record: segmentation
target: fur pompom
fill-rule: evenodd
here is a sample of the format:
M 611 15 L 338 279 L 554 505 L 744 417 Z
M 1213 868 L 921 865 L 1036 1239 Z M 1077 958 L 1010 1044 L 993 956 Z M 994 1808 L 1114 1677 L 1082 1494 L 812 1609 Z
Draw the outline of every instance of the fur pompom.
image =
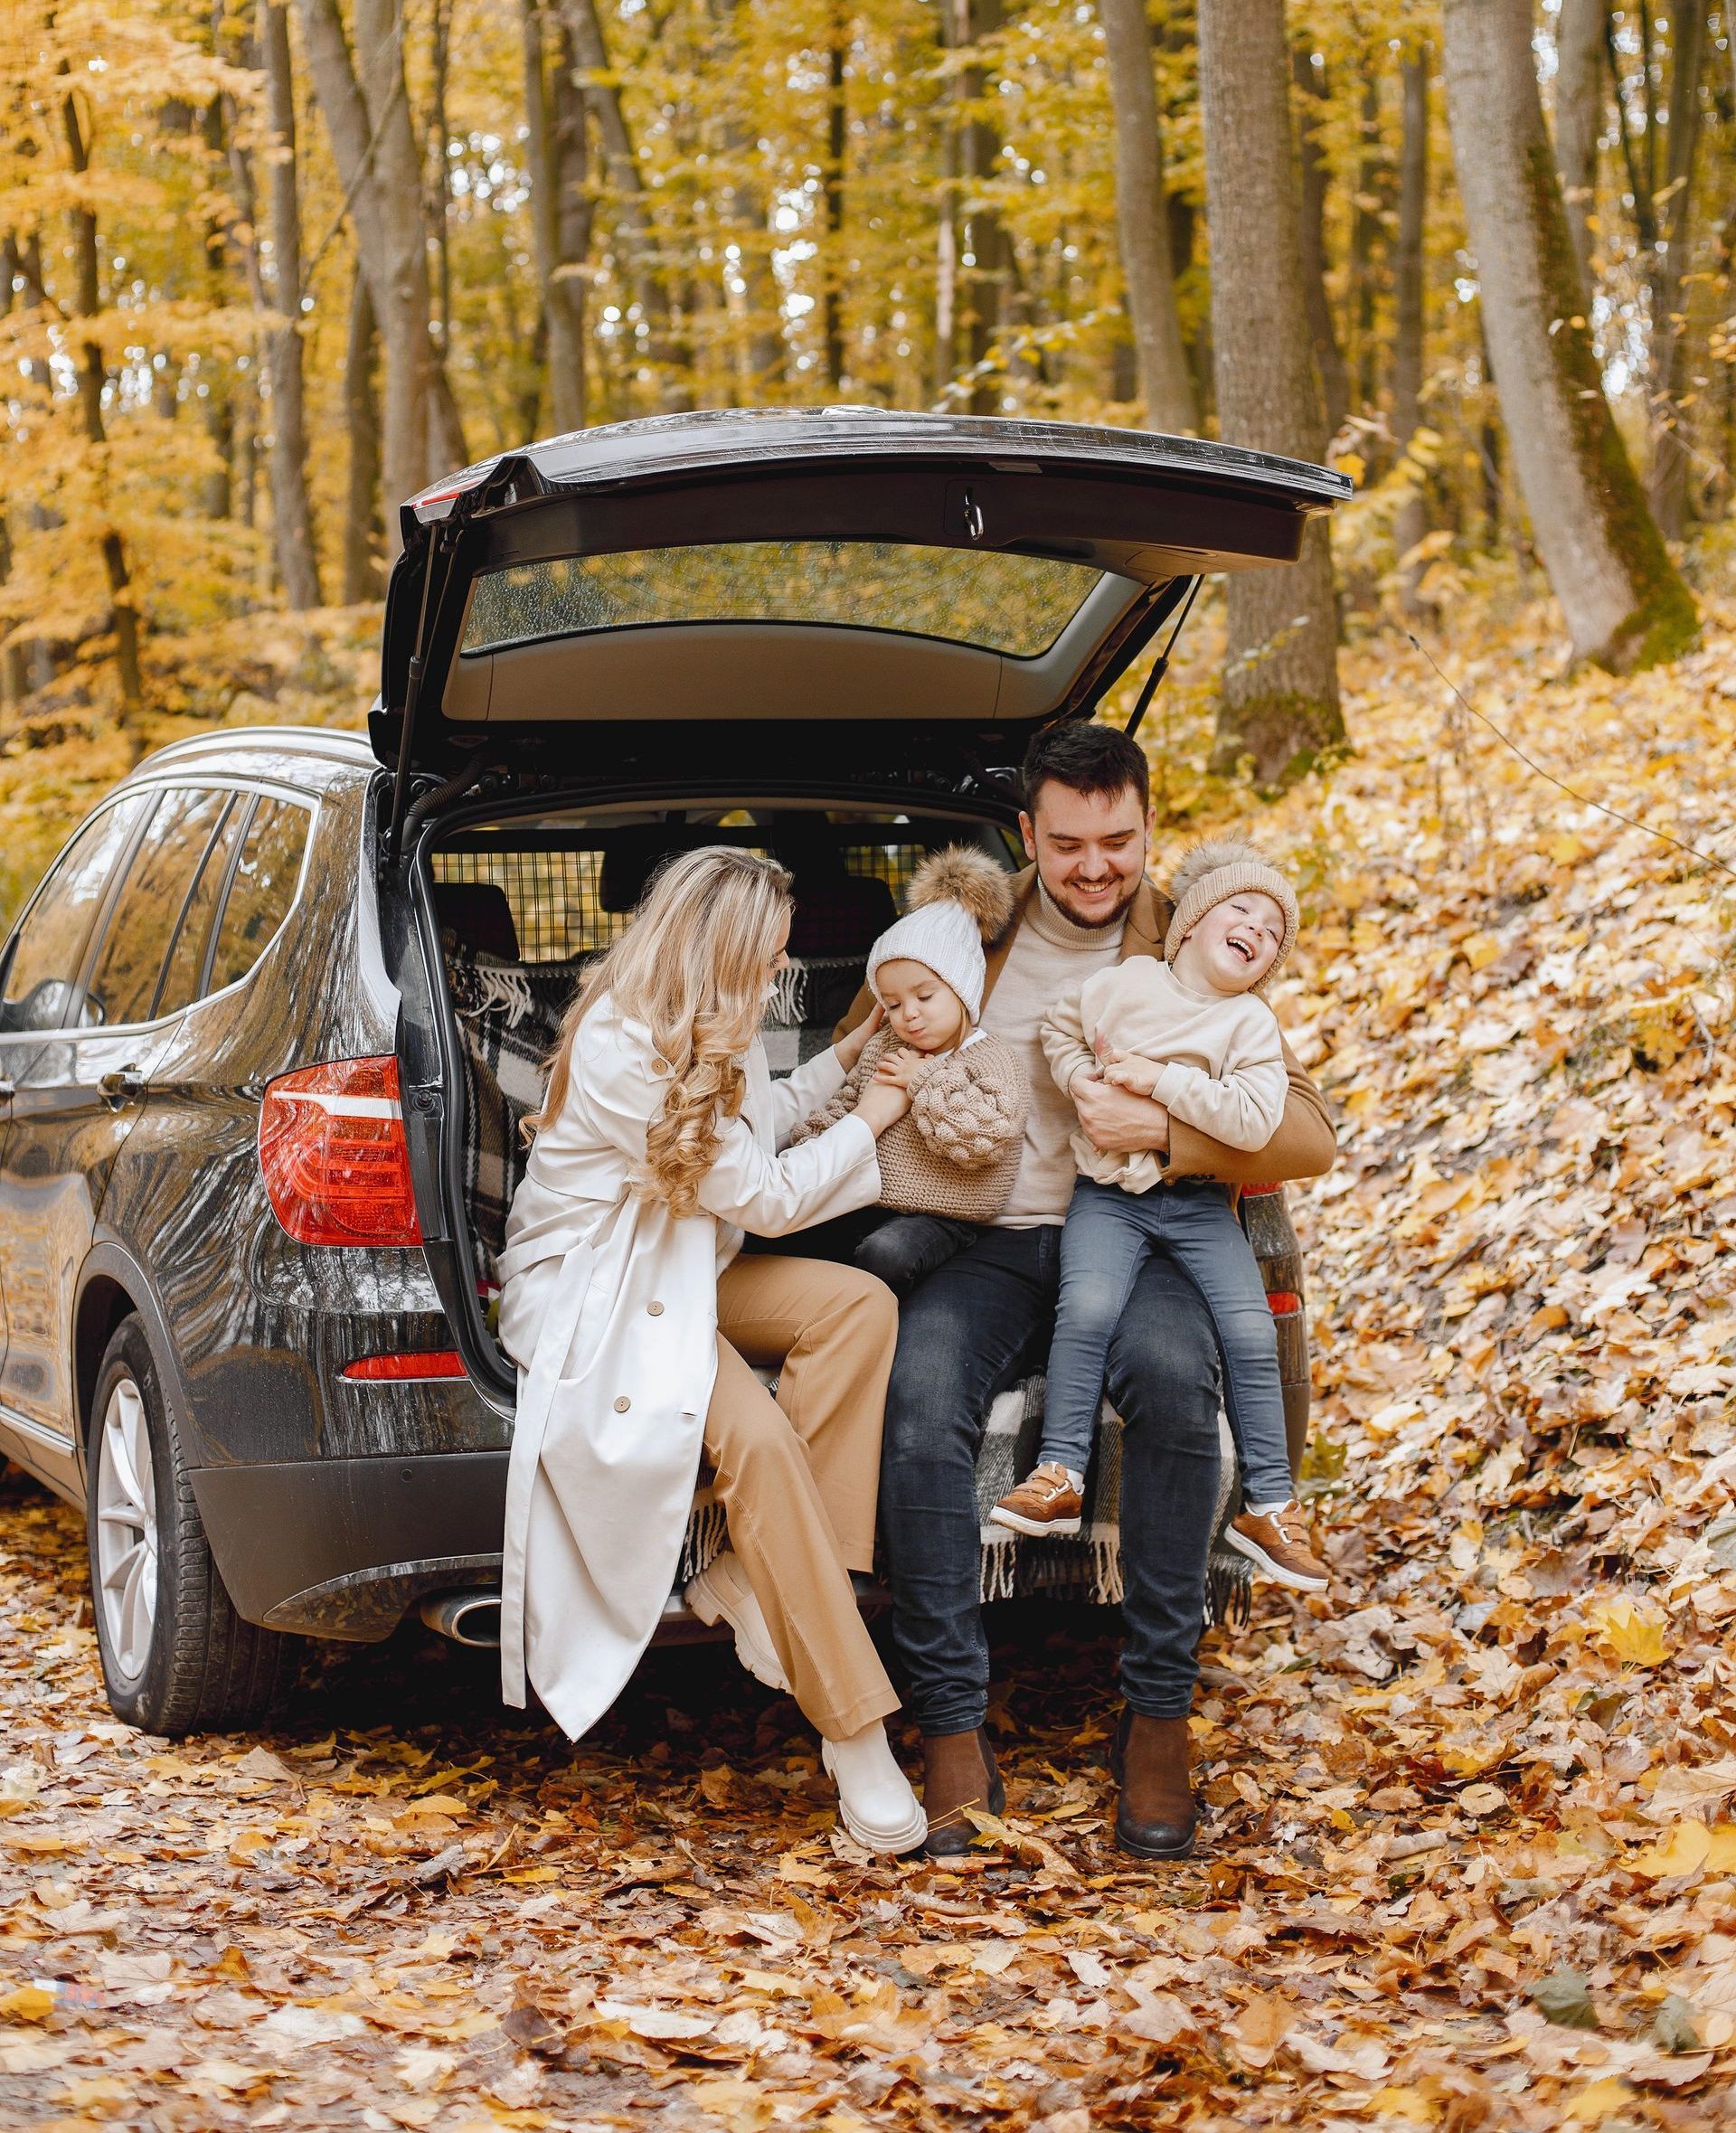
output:
M 1013 913 L 1013 893 L 1009 875 L 983 852 L 960 844 L 934 854 L 922 862 L 913 876 L 908 898 L 910 911 L 940 901 L 957 901 L 975 921 L 985 941 L 995 940 L 1007 927 Z
M 1253 845 L 1241 837 L 1226 836 L 1200 840 L 1188 848 L 1176 864 L 1168 884 L 1168 894 L 1173 904 L 1179 908 L 1190 890 L 1208 874 L 1224 867 L 1266 866 L 1269 864 Z

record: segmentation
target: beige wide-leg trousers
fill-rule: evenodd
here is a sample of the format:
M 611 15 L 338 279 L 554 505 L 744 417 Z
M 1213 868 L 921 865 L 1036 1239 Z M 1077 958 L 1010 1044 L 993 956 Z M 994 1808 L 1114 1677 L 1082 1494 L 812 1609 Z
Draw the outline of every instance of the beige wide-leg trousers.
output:
M 737 1553 L 762 1609 L 786 1677 L 802 1711 L 826 1739 L 844 1739 L 898 1708 L 898 1701 L 860 1616 L 847 1571 L 872 1569 L 884 1398 L 896 1340 L 897 1301 L 882 1281 L 853 1267 L 810 1260 L 756 1255 L 740 1257 L 719 1277 L 719 1368 L 704 1429 L 704 1451 Z M 749 1365 L 781 1369 L 775 1400 Z

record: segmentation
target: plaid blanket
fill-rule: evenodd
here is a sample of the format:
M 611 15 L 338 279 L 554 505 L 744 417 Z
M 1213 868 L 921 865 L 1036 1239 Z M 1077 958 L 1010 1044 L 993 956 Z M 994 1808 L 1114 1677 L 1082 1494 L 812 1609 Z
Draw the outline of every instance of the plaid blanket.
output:
M 465 1100 L 464 1184 L 477 1235 L 491 1262 L 504 1246 L 506 1215 L 528 1152 L 518 1124 L 541 1101 L 543 1063 L 583 968 L 583 959 L 538 965 L 508 963 L 463 946 L 446 936 L 448 979 L 458 1025 Z M 1030 1539 L 988 1522 L 988 1510 L 1034 1465 L 1045 1385 L 1038 1374 L 999 1396 L 991 1408 L 976 1464 L 976 1486 L 982 1540 L 980 1597 L 1049 1596 L 1114 1605 L 1123 1597 L 1119 1547 L 1121 1420 L 1106 1401 L 1087 1480 L 1082 1533 L 1075 1539 Z M 793 964 L 772 1003 L 764 1037 L 773 1074 L 780 1077 L 831 1043 L 830 1033 L 863 981 L 861 958 L 808 958 Z M 1223 1543 L 1222 1533 L 1240 1505 L 1234 1443 L 1221 1414 L 1222 1466 L 1207 1593 L 1207 1620 L 1245 1619 L 1250 1591 L 1250 1565 Z M 682 1582 L 696 1574 L 727 1542 L 726 1522 L 706 1486 L 696 1494 L 679 1572 Z

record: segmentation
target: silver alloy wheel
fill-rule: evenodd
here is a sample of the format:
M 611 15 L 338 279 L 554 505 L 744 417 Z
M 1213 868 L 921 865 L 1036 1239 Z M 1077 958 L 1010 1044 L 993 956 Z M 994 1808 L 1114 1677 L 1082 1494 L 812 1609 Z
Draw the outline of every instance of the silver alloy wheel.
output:
M 143 1673 L 150 1654 L 157 1600 L 157 1534 L 154 1468 L 148 1424 L 140 1388 L 131 1377 L 123 1376 L 114 1384 L 102 1420 L 98 1471 L 98 1586 L 107 1644 L 117 1669 L 132 1680 Z

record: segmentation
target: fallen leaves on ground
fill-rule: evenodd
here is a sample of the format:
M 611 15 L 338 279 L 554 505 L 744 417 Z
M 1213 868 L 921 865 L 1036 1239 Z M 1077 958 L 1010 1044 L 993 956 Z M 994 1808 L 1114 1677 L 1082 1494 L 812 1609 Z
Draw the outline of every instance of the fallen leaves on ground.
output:
M 1023 1604 L 997 1611 L 994 1712 L 1009 1801 L 957 1869 L 869 1862 L 839 1837 L 808 1732 L 717 1648 L 654 1654 L 605 1725 L 578 1750 L 500 1710 L 488 1666 L 421 1637 L 322 1659 L 282 1727 L 258 1740 L 150 1741 L 109 1719 L 87 1628 L 81 1522 L 21 1482 L 0 1503 L 0 2116 L 41 2126 L 484 2128 L 1712 2128 L 1736 2109 L 1735 1332 L 1730 1305 L 1736 1209 L 1730 884 L 1685 856 L 1569 801 L 1455 718 L 1410 651 L 1377 642 L 1346 655 L 1357 756 L 1288 797 L 1256 826 L 1302 883 L 1309 924 L 1277 1005 L 1345 1123 L 1341 1168 L 1292 1198 L 1307 1246 L 1318 1386 L 1309 1489 L 1336 1577 L 1326 1601 L 1260 1594 L 1252 1625 L 1211 1634 L 1193 1733 L 1206 1821 L 1197 1860 L 1146 1872 L 1111 1847 L 1112 1625 L 1098 1614 Z M 1486 665 L 1454 666 L 1467 694 L 1570 783 L 1727 857 L 1736 665 L 1724 638 L 1661 675 L 1560 682 L 1522 616 Z M 1196 740 L 1184 668 L 1172 731 L 1177 765 Z M 1191 825 L 1227 819 L 1207 785 L 1182 802 Z

